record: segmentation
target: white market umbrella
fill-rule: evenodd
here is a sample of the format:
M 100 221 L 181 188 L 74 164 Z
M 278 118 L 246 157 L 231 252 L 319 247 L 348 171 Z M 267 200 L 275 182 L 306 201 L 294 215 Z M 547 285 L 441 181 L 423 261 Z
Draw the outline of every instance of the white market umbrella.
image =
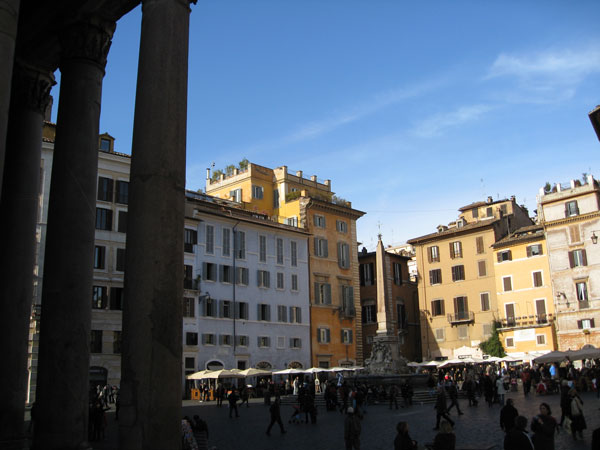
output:
M 418 364 L 423 367 L 436 367 L 440 365 L 442 361 L 438 361 L 433 360 L 429 361 L 426 361 Z
M 202 375 L 199 379 L 211 379 L 232 378 L 244 378 L 244 375 L 240 374 L 240 370 L 234 369 L 230 370 L 222 369 L 221 370 L 211 371 Z
M 313 374 L 321 372 L 326 372 L 330 370 L 328 369 L 321 368 L 315 367 L 314 367 L 301 371 L 304 373 Z
M 272 372 L 275 375 L 282 375 L 301 374 L 305 372 L 302 370 L 296 369 L 290 368 L 292 369 L 286 369 L 278 371 Z
M 213 372 L 212 370 L 202 370 L 198 372 L 196 372 L 187 376 L 186 375 L 186 379 L 191 380 L 205 379 L 203 377 L 206 373 Z
M 257 376 L 261 376 L 272 375 L 273 372 L 269 370 L 263 369 L 251 368 L 247 368 L 249 369 L 242 370 L 238 373 L 246 377 Z
M 411 362 L 407 363 L 407 366 L 413 368 L 417 368 L 422 367 L 422 364 L 417 362 Z

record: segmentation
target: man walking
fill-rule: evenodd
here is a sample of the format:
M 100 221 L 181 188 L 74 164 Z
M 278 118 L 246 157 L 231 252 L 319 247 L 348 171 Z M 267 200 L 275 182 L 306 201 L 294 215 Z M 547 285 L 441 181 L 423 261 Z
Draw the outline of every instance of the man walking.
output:
M 283 425 L 280 414 L 280 397 L 276 396 L 274 401 L 270 407 L 270 414 L 271 420 L 266 432 L 266 434 L 270 436 L 270 430 L 276 422 L 280 428 L 281 434 L 285 434 L 286 432 Z
M 463 415 L 463 413 L 460 409 L 460 407 L 458 403 L 458 392 L 456 384 L 451 380 L 449 380 L 448 383 L 448 389 L 449 395 L 451 402 L 450 406 L 448 408 L 448 412 L 455 406 L 457 410 L 459 415 Z
M 235 388 L 233 388 L 231 393 L 230 393 L 228 397 L 229 407 L 229 418 L 233 417 L 232 416 L 232 412 L 235 410 L 236 419 L 237 418 L 239 418 L 239 414 L 238 410 L 237 401 L 239 398 L 238 396 Z
M 450 418 L 447 413 L 447 404 L 446 397 L 443 386 L 438 386 L 438 392 L 436 402 L 434 408 L 436 411 L 436 425 L 434 430 L 439 430 L 439 426 L 441 418 L 443 418 L 449 422 L 454 427 L 454 422 Z

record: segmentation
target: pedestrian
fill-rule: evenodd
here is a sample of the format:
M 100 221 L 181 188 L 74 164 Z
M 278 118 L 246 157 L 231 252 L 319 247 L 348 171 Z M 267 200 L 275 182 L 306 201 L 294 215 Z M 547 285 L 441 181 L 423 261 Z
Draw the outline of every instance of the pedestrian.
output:
M 182 429 L 182 450 L 199 450 L 198 445 L 194 436 L 192 429 L 191 422 L 187 416 L 182 419 L 181 423 Z
M 293 382 L 293 395 L 296 396 L 298 395 L 299 391 L 299 379 L 300 378 L 296 377 Z
M 448 421 L 453 427 L 454 423 L 450 418 L 447 413 L 447 406 L 445 393 L 443 387 L 439 385 L 436 401 L 434 408 L 436 411 L 436 425 L 434 430 L 439 430 L 440 423 L 441 417 Z
M 598 428 L 592 432 L 592 441 L 591 450 L 600 450 L 600 428 Z
M 402 385 L 401 388 L 401 393 L 403 400 L 403 406 L 406 407 L 412 405 L 412 401 L 413 391 L 412 387 L 408 381 L 407 379 Z
M 321 392 L 320 381 L 318 377 L 319 376 L 316 376 L 314 381 L 315 389 L 315 394 L 320 394 Z
M 583 413 L 583 402 L 574 388 L 569 391 L 570 404 L 571 424 L 571 431 L 573 439 L 576 440 L 577 439 L 576 435 L 578 434 L 580 439 L 583 439 L 582 431 L 587 428 L 586 422 Z
M 207 423 L 203 420 L 197 415 L 193 415 L 193 420 L 191 424 L 193 433 L 196 440 L 198 446 L 198 450 L 208 450 L 208 439 L 209 435 Z
M 398 410 L 398 405 L 397 401 L 398 391 L 397 386 L 393 384 L 390 388 L 389 395 L 389 409 L 392 409 L 392 405 L 395 405 L 395 409 Z
M 505 395 L 507 392 L 504 382 L 503 378 L 499 377 L 498 377 L 496 381 L 496 388 L 499 401 L 500 405 L 504 407 L 505 401 Z
M 241 407 L 244 403 L 249 407 L 249 392 L 247 386 L 244 386 L 241 391 L 240 395 L 241 399 L 241 402 L 239 406 Z
M 232 413 L 235 409 L 235 412 L 236 418 L 239 418 L 239 414 L 238 410 L 237 401 L 239 398 L 238 396 L 235 388 L 234 387 L 228 397 L 229 409 L 229 417 L 230 419 L 232 417 Z
M 517 416 L 515 420 L 515 426 L 506 433 L 504 440 L 504 450 L 534 450 L 534 445 L 529 435 L 526 430 L 527 424 L 527 418 L 523 416 Z
M 570 404 L 571 400 L 569 394 L 570 388 L 566 379 L 562 381 L 560 387 L 560 398 L 561 416 L 559 425 L 562 427 L 566 417 L 570 420 L 571 413 L 570 415 Z
M 452 426 L 448 421 L 442 421 L 440 427 L 440 432 L 436 434 L 433 444 L 433 450 L 455 450 L 456 442 L 456 437 L 453 431 Z
M 546 403 L 541 403 L 539 409 L 541 413 L 533 418 L 531 424 L 531 429 L 534 433 L 532 439 L 535 450 L 554 450 L 554 435 L 557 429 L 557 422 L 551 414 L 550 406 Z
M 451 380 L 449 380 L 448 389 L 449 395 L 451 402 L 450 406 L 448 408 L 448 412 L 455 406 L 458 412 L 458 415 L 463 415 L 463 413 L 460 409 L 460 407 L 458 403 L 458 392 L 456 384 Z
M 500 425 L 501 429 L 508 433 L 515 425 L 515 420 L 519 414 L 517 410 L 513 404 L 513 400 L 509 398 L 506 402 L 506 405 L 501 409 L 500 414 Z
M 399 422 L 396 427 L 397 433 L 396 437 L 394 441 L 394 450 L 418 450 L 417 442 L 411 439 L 407 422 Z
M 222 404 L 224 396 L 224 388 L 222 383 L 220 382 L 217 384 L 216 391 L 217 406 L 221 408 Z
M 345 450 L 360 450 L 360 441 L 361 427 L 360 418 L 354 413 L 354 409 L 351 407 L 346 408 L 346 416 L 344 424 L 344 428 Z
M 270 436 L 270 430 L 276 422 L 280 428 L 281 434 L 285 434 L 286 432 L 283 426 L 280 413 L 280 397 L 276 396 L 270 407 L 269 412 L 270 410 L 270 416 L 271 420 L 266 432 L 266 434 Z

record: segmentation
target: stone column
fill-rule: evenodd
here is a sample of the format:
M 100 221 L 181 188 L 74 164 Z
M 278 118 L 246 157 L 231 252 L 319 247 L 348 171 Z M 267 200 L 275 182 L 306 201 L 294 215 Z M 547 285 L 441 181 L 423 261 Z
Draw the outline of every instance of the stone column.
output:
M 122 373 L 119 424 L 120 448 L 152 450 L 177 449 L 181 447 L 182 339 L 183 250 L 185 182 L 189 7 L 187 0 L 143 0 L 141 38 L 136 98 L 129 200 L 125 276 L 125 298 L 123 315 Z
M 90 333 L 98 153 L 98 140 L 102 81 L 106 59 L 115 25 L 89 21 L 67 28 L 61 36 L 61 84 L 50 192 L 44 268 L 37 390 L 38 419 L 34 437 L 34 449 L 87 449 Z
M 39 198 L 40 165 L 43 116 L 54 80 L 52 74 L 44 74 L 16 65 L 13 78 L 5 165 L 6 171 L 0 204 L 0 269 L 4 280 L 0 285 L 0 342 L 5 343 L 3 353 L 5 370 L 0 371 L 0 448 L 8 448 L 9 442 L 20 445 L 24 442 L 23 425 L 27 385 L 27 356 L 29 325 L 33 293 L 33 276 L 36 246 L 36 229 Z
M 3 176 L 7 133 L 8 116 L 10 100 L 11 87 L 11 83 L 13 72 L 14 52 L 17 33 L 18 15 L 20 4 L 20 0 L 0 0 L 0 192 L 2 188 L 2 180 Z

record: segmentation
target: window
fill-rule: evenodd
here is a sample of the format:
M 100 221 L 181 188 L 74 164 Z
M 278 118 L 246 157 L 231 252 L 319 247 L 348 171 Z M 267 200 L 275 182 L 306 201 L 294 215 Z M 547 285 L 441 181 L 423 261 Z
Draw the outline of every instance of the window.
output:
M 232 283 L 233 281 L 233 267 L 228 265 L 220 265 L 219 268 L 219 280 L 224 283 Z
M 128 200 L 129 182 L 125 181 L 117 180 L 116 183 L 116 195 L 115 202 L 120 204 L 124 204 L 126 205 L 128 204 Z
M 231 335 L 225 334 L 227 335 L 219 335 L 219 345 L 227 346 L 231 346 L 232 344 L 232 335 Z
M 301 348 L 301 339 L 299 338 L 290 338 L 290 348 L 297 349 Z
M 331 305 L 331 285 L 327 283 L 322 283 L 316 282 L 314 283 L 315 293 L 315 304 L 324 304 Z
M 505 341 L 506 347 L 512 348 L 513 346 L 514 348 L 514 338 L 512 337 L 507 337 L 506 339 L 505 337 Z
M 91 330 L 91 334 L 90 351 L 92 353 L 102 353 L 102 337 L 103 333 L 102 330 Z
M 290 248 L 291 266 L 296 268 L 297 264 L 297 242 L 291 240 L 290 244 Z
M 236 284 L 245 285 L 247 286 L 249 283 L 249 269 L 247 268 L 237 267 L 236 270 Z
M 587 282 L 577 282 L 576 285 L 576 289 L 577 297 L 578 301 L 587 301 L 588 297 Z
M 298 221 L 297 217 L 293 216 L 286 219 L 286 223 L 287 225 L 297 227 L 298 225 Z
M 183 300 L 183 317 L 195 318 L 195 298 L 188 297 L 184 297 Z
M 444 300 L 442 299 L 436 299 L 438 300 L 434 300 L 431 302 L 431 306 L 432 316 L 443 316 L 445 312 L 444 309 Z
M 107 306 L 107 286 L 93 286 L 92 307 L 94 309 L 105 309 Z
M 532 273 L 533 283 L 533 287 L 542 287 L 543 285 L 542 273 L 541 271 L 537 271 Z
M 120 287 L 111 287 L 110 296 L 110 303 L 109 308 L 112 310 L 122 310 L 123 306 L 124 294 L 124 289 Z
M 478 261 L 478 275 L 479 277 L 483 277 L 487 276 L 487 267 L 486 260 L 480 260 L 482 261 Z
M 111 142 L 109 139 L 101 138 L 100 141 L 100 150 L 104 152 L 110 152 Z
M 105 269 L 105 259 L 106 247 L 104 246 L 95 246 L 94 253 L 94 269 Z
M 462 256 L 462 245 L 460 241 L 454 241 L 456 242 L 452 242 L 449 244 L 450 250 L 450 255 L 452 259 L 461 258 Z
M 278 336 L 277 339 L 277 348 L 279 349 L 283 349 L 285 346 L 285 337 L 281 336 Z
M 324 328 L 317 328 L 317 339 L 318 343 L 329 343 L 330 341 L 330 330 L 327 328 L 322 327 Z
M 595 328 L 595 319 L 591 318 L 593 319 L 585 319 L 579 320 L 577 321 L 578 327 L 578 329 L 586 329 Z
M 289 318 L 290 323 L 302 323 L 301 311 L 301 307 L 294 306 L 289 308 Z
M 568 252 L 570 267 L 572 268 L 576 267 L 587 266 L 587 257 L 585 249 L 579 249 Z
M 536 313 L 537 317 L 537 322 L 538 324 L 547 323 L 548 319 L 546 313 L 546 309 L 545 300 L 543 299 L 542 299 L 535 300 Z
M 354 300 L 354 296 L 353 287 L 348 285 L 340 285 L 341 303 L 342 310 L 342 314 L 346 317 L 354 317 L 355 315 Z
M 217 281 L 217 265 L 213 263 L 209 263 L 205 262 L 203 264 L 203 268 L 204 280 L 207 281 Z
M 263 348 L 271 347 L 270 346 L 270 338 L 266 336 L 258 336 L 257 339 L 257 343 L 258 347 Z
M 277 308 L 278 318 L 278 322 L 287 322 L 287 306 L 283 305 L 278 305 Z
M 407 328 L 407 323 L 406 308 L 403 300 L 399 300 L 396 304 L 397 323 L 399 329 L 403 329 Z
M 489 293 L 485 292 L 486 293 L 480 293 L 481 307 L 481 311 L 489 311 L 490 309 L 490 300 Z
M 465 278 L 464 265 L 458 265 L 456 266 L 452 266 L 452 278 L 454 282 L 458 281 L 462 281 L 466 279 Z
M 492 207 L 487 207 L 486 210 L 486 215 L 488 218 L 493 217 L 493 211 Z
M 500 206 L 500 210 L 502 214 L 502 215 L 506 215 L 508 210 L 506 204 L 501 204 Z
M 206 224 L 205 228 L 206 232 L 205 241 L 205 253 L 208 254 L 213 254 L 214 252 L 214 226 Z
M 257 320 L 262 321 L 270 321 L 270 305 L 266 304 L 258 304 L 257 307 Z
M 247 347 L 249 341 L 248 336 L 242 335 L 238 335 L 237 337 L 236 335 L 237 344 L 238 346 Z
M 565 216 L 568 217 L 579 215 L 579 211 L 577 201 L 576 200 L 572 201 L 566 202 L 565 207 Z
M 374 267 L 374 263 L 367 263 L 363 264 L 360 264 L 360 273 L 359 271 L 360 279 L 360 286 L 369 286 L 373 285 L 375 280 Z
M 468 301 L 466 296 L 460 296 L 454 298 L 454 307 L 455 315 L 457 320 L 465 320 L 469 319 Z
M 259 261 L 262 262 L 266 262 L 266 236 L 259 236 Z
M 546 345 L 546 336 L 544 335 L 536 335 L 536 339 L 537 345 Z
M 514 326 L 516 325 L 515 318 L 515 305 L 512 303 L 508 304 L 505 304 L 505 309 L 507 324 L 509 326 Z
M 526 247 L 527 257 L 529 257 L 538 256 L 543 254 L 543 249 L 541 244 L 535 244 Z
M 349 244 L 340 242 L 337 244 L 338 258 L 338 264 L 340 268 L 347 269 L 351 266 L 350 265 Z
M 511 250 L 506 250 L 497 253 L 497 260 L 500 264 L 500 262 L 508 261 L 512 260 L 512 255 Z
M 121 354 L 122 335 L 122 331 L 113 331 L 113 354 Z
M 230 191 L 229 195 L 232 201 L 240 203 L 242 202 L 242 189 L 239 188 L 237 189 Z
M 493 328 L 492 324 L 482 324 L 483 334 L 484 338 L 485 336 L 486 338 L 491 336 L 493 329 Z
M 502 278 L 503 282 L 503 291 L 505 292 L 512 291 L 512 278 L 511 276 L 507 276 Z
M 202 335 L 202 344 L 205 345 L 215 345 L 216 343 L 216 338 L 215 334 L 209 333 L 205 333 L 203 334 Z
M 433 285 L 442 283 L 442 276 L 441 269 L 434 269 L 429 271 L 430 284 Z
M 119 271 L 124 272 L 125 268 L 125 259 L 126 249 L 124 248 L 117 248 L 116 251 L 116 271 Z
M 468 326 L 466 325 L 462 325 L 457 327 L 458 335 L 458 339 L 463 340 L 468 339 L 469 337 L 468 330 Z
M 112 214 L 113 214 L 112 210 L 104 208 L 100 208 L 96 207 L 96 229 L 100 230 L 104 230 L 111 231 L 112 229 Z
M 485 251 L 484 245 L 484 241 L 482 236 L 478 236 L 477 238 L 476 236 L 476 250 L 477 254 L 483 254 Z
M 98 177 L 98 181 L 97 200 L 111 202 L 113 201 L 113 180 L 109 178 L 103 177 Z
M 185 357 L 185 364 L 184 362 L 185 369 L 193 371 L 195 371 L 195 358 L 191 357 Z
M 244 302 L 236 302 L 236 319 L 243 319 L 248 320 L 248 303 Z
M 222 231 L 222 255 L 225 256 L 230 256 L 230 238 L 231 230 L 227 228 L 223 228 Z
M 280 272 L 278 272 L 277 275 L 277 289 L 284 289 L 284 273 Z
M 291 290 L 294 291 L 298 291 L 298 277 L 296 274 L 292 274 L 291 277 Z
M 186 345 L 197 346 L 198 344 L 198 333 L 192 332 L 187 332 L 186 331 L 185 336 L 186 342 L 185 340 Z
M 254 185 L 252 185 L 252 195 L 254 199 L 263 199 L 264 195 L 264 190 L 262 186 Z
M 325 218 L 324 216 L 315 214 L 313 217 L 315 226 L 321 228 L 325 228 L 326 224 Z
M 283 239 L 279 238 L 278 237 L 276 241 L 277 259 L 277 264 L 282 265 L 284 262 L 284 260 Z
M 203 315 L 206 317 L 217 317 L 217 300 L 212 298 L 207 295 L 208 296 L 204 296 L 202 301 L 203 307 Z
M 474 208 L 470 211 L 472 212 L 472 217 L 474 218 L 478 218 L 478 208 Z
M 194 285 L 193 280 L 193 267 L 190 265 L 184 265 L 184 289 L 193 289 Z
M 428 247 L 428 259 L 429 263 L 435 262 L 439 262 L 440 261 L 439 248 L 438 246 L 430 246 L 432 247 Z
M 235 257 L 238 259 L 245 259 L 245 232 L 241 231 L 235 231 L 234 234 L 234 251 L 236 252 Z
M 394 284 L 400 286 L 398 285 L 402 285 L 402 267 L 400 263 L 393 263 L 393 270 Z
M 435 329 L 435 335 L 436 341 L 444 341 L 445 339 L 445 329 L 443 328 L 437 328 L 439 329 Z
M 581 242 L 581 235 L 579 225 L 575 224 L 570 226 L 569 227 L 569 231 L 570 243 L 572 244 L 576 243 Z
M 376 312 L 376 306 L 373 302 L 372 304 L 367 304 L 363 306 L 362 307 L 362 323 L 376 323 L 377 319 Z
M 336 223 L 336 230 L 339 232 L 343 233 L 347 233 L 348 229 L 348 227 L 347 222 L 341 220 L 337 220 Z
M 233 318 L 232 301 L 226 300 L 221 300 L 219 304 L 219 317 L 224 318 Z
M 352 331 L 351 329 L 342 329 L 341 332 L 341 342 L 346 345 L 348 345 L 352 344 L 353 340 Z
M 327 239 L 316 237 L 314 239 L 314 250 L 315 256 L 320 257 L 324 257 L 322 258 L 328 257 L 328 243 Z
M 121 233 L 126 233 L 127 231 L 127 211 L 122 210 L 118 210 L 118 224 L 117 231 Z
M 270 286 L 270 272 L 268 271 L 261 270 L 257 270 L 257 285 L 258 287 L 269 288 Z
M 190 253 L 194 253 L 194 247 L 197 243 L 197 230 L 185 229 L 184 232 L 184 251 Z
M 273 208 L 279 208 L 280 205 L 279 200 L 279 191 L 276 189 L 274 189 L 273 192 Z

